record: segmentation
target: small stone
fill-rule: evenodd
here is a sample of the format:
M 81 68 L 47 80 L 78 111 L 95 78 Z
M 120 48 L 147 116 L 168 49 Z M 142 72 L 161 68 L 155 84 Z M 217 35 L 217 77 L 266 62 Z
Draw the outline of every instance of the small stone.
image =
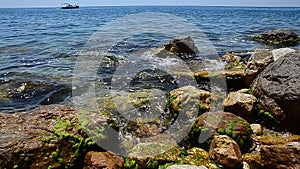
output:
M 247 162 L 243 162 L 243 169 L 251 169 L 248 163 Z
M 259 135 L 263 134 L 262 133 L 262 126 L 259 124 L 250 124 L 250 126 L 254 134 Z

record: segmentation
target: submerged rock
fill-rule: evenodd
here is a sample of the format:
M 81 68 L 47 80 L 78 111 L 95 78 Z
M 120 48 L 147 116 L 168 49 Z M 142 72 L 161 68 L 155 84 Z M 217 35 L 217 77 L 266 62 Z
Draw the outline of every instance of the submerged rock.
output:
M 275 62 L 270 64 L 257 78 L 256 83 L 254 90 L 254 94 L 260 101 L 259 105 L 259 109 L 267 114 L 273 118 L 282 123 L 278 126 L 281 128 L 285 128 L 286 127 L 294 131 L 299 133 L 300 106 L 300 76 L 299 72 L 300 66 L 300 51 L 297 52 L 289 53 Z
M 294 46 L 298 44 L 300 40 L 300 39 L 297 34 L 295 34 L 292 30 L 286 29 L 277 29 L 271 31 L 262 33 L 257 35 L 253 37 L 253 40 L 262 42 L 268 45 L 272 45 L 287 46 Z

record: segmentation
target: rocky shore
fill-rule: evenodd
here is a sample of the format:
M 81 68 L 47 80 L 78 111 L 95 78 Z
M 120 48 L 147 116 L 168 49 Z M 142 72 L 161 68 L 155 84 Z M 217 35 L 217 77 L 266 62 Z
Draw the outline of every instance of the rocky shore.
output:
M 212 169 L 223 168 L 233 169 L 237 168 L 250 169 L 277 169 L 288 168 L 293 169 L 300 168 L 300 129 L 298 123 L 300 116 L 300 76 L 299 72 L 300 62 L 300 52 L 289 48 L 279 48 L 274 50 L 260 49 L 253 51 L 250 57 L 241 57 L 232 51 L 217 59 L 225 64 L 225 68 L 218 70 L 201 70 L 185 75 L 194 77 L 198 84 L 208 83 L 211 87 L 210 81 L 226 80 L 227 89 L 219 94 L 203 88 L 187 85 L 170 90 L 167 95 L 166 110 L 162 114 L 167 117 L 163 120 L 140 119 L 136 122 L 128 122 L 126 132 L 131 132 L 132 136 L 125 146 L 129 150 L 125 156 L 113 152 L 107 151 L 97 144 L 95 138 L 90 138 L 92 125 L 78 117 L 78 111 L 87 111 L 60 105 L 51 105 L 43 106 L 24 112 L 17 112 L 12 114 L 0 113 L 0 169 L 21 168 L 80 168 L 89 169 L 104 168 L 115 169 L 120 168 L 179 169 Z M 195 46 L 190 36 L 181 36 L 172 40 L 167 44 L 160 47 L 153 53 L 159 57 L 168 57 L 172 55 L 185 59 L 200 52 Z M 118 111 L 111 98 L 101 98 L 96 101 L 99 105 L 99 110 L 94 110 L 86 114 L 98 125 L 106 124 L 121 132 L 122 126 L 110 115 Z M 180 142 L 170 133 L 160 134 L 178 117 L 182 112 L 187 119 L 192 119 L 192 127 Z M 149 94 L 147 90 L 132 93 L 131 98 L 139 98 L 129 102 L 136 108 L 140 110 L 147 109 L 147 104 L 160 101 L 159 100 L 149 101 Z M 108 139 L 100 134 L 105 132 L 105 128 L 99 129 L 97 139 Z M 134 144 L 129 141 L 137 138 L 141 140 Z M 114 60 L 109 61 L 113 66 L 118 62 Z M 213 106 L 225 108 L 221 110 L 213 108 Z M 142 138 L 151 138 L 144 142 Z M 132 111 L 125 106 L 124 110 Z M 284 40 L 284 44 L 291 45 Z M 225 98 L 221 98 L 223 92 Z M 192 118 L 194 114 L 197 118 Z

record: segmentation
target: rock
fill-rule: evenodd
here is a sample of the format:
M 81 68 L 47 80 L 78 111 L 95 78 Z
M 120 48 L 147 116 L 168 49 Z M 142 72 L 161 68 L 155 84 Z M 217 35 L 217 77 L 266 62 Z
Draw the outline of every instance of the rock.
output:
M 167 51 L 172 53 L 179 57 L 189 57 L 186 55 L 194 55 L 199 53 L 199 51 L 195 44 L 193 39 L 190 36 L 186 35 L 182 35 L 175 38 L 174 38 L 168 43 L 167 44 L 160 47 L 155 51 L 154 50 L 154 54 L 160 56 L 160 57 L 164 57 L 166 54 L 168 55 Z
M 261 146 L 261 158 L 263 165 L 264 163 L 264 168 L 281 169 L 283 168 L 292 169 L 300 168 L 300 142 L 290 142 L 290 143 L 278 145 L 269 145 Z
M 300 142 L 300 136 L 298 135 L 282 136 L 265 135 L 261 136 L 259 136 L 253 137 L 253 139 L 257 144 L 262 145 L 272 145 L 285 144 L 289 142 Z
M 208 166 L 209 164 L 209 156 L 208 152 L 200 148 L 194 147 L 194 148 L 187 150 L 187 154 L 188 154 L 184 159 L 184 163 L 187 164 L 201 166 Z
M 238 145 L 237 144 L 234 140 L 229 137 L 225 135 L 220 135 L 218 136 L 214 136 L 214 138 L 210 146 L 209 155 L 211 159 L 215 160 L 224 166 L 224 167 L 229 168 L 235 169 L 238 168 L 242 168 L 243 164 L 242 163 L 242 155 Z
M 124 166 L 124 161 L 122 157 L 120 157 L 113 153 L 109 152 L 94 152 L 92 151 L 87 153 L 84 160 L 85 164 L 83 168 L 84 169 L 100 169 L 104 168 L 111 169 L 116 169 L 123 168 Z
M 243 161 L 243 169 L 251 169 L 248 163 L 247 163 Z
M 245 153 L 247 154 L 243 154 L 242 159 L 243 157 L 243 161 L 244 161 L 249 165 L 251 169 L 260 169 L 264 168 L 263 163 L 261 161 L 261 155 L 258 153 Z
M 149 142 L 147 143 L 141 143 L 135 146 L 128 155 L 125 162 L 125 167 L 130 168 L 137 166 L 140 168 L 147 168 L 148 165 L 154 165 L 153 163 L 149 163 L 156 161 L 157 165 L 160 164 L 164 164 L 170 162 L 176 162 L 180 160 L 180 156 L 181 152 L 178 146 L 168 145 L 157 143 L 153 143 Z
M 209 169 L 207 167 L 203 166 L 189 165 L 173 165 L 166 168 L 167 169 Z
M 262 133 L 262 126 L 259 124 L 250 124 L 250 126 L 254 134 L 259 135 L 263 134 Z
M 79 166 L 83 164 L 84 153 L 92 147 L 97 147 L 93 141 L 87 137 L 87 135 L 82 130 L 76 117 L 75 109 L 70 107 L 52 106 L 45 106 L 37 108 L 28 112 L 20 112 L 12 114 L 8 114 L 0 113 L 0 131 L 1 135 L 0 140 L 0 168 L 14 168 L 14 166 L 18 166 L 20 168 L 68 168 L 77 165 Z
M 235 114 L 240 116 L 246 119 L 250 119 L 252 118 L 252 114 L 254 110 L 255 104 L 257 100 L 254 96 L 249 94 L 238 92 L 231 92 L 225 99 L 223 103 L 224 107 L 224 110 Z
M 289 53 L 294 52 L 295 52 L 295 50 L 290 48 L 279 48 L 281 49 L 276 49 L 272 50 L 272 53 L 274 61 L 276 61 L 280 58 Z
M 273 62 L 272 52 L 271 52 L 268 50 L 264 50 L 256 49 L 249 59 L 247 66 L 244 73 L 244 78 L 245 84 L 249 86 L 257 76 L 259 74 L 272 62 Z
M 190 138 L 194 145 L 198 146 L 200 144 L 212 139 L 214 135 L 216 135 L 221 134 L 221 135 L 225 134 L 232 138 L 237 142 L 240 147 L 242 151 L 247 151 L 249 147 L 251 144 L 251 140 L 250 136 L 252 133 L 252 131 L 248 122 L 240 117 L 228 112 L 208 112 L 199 116 L 198 121 L 193 128 L 189 134 Z
M 182 111 L 182 104 L 193 103 L 194 105 L 196 100 L 197 103 L 196 104 L 199 105 L 201 110 L 205 111 L 209 110 L 210 106 L 210 102 L 209 97 L 210 99 L 211 94 L 210 92 L 195 88 L 196 87 L 190 86 L 186 86 L 173 90 L 169 93 L 168 100 L 168 104 L 171 111 L 172 112 L 178 112 Z
M 220 60 L 228 62 L 228 63 L 239 62 L 241 61 L 241 57 L 235 55 L 231 53 L 226 53 L 224 56 L 220 57 Z
M 262 33 L 257 35 L 253 37 L 253 40 L 262 42 L 268 45 L 289 46 L 296 46 L 299 42 L 300 39 L 299 39 L 298 35 L 293 32 L 292 30 L 286 29 L 277 29 L 271 31 Z
M 275 62 L 270 64 L 257 78 L 253 93 L 260 101 L 259 105 L 259 109 L 266 112 L 281 123 L 278 127 L 291 129 L 291 131 L 296 131 L 294 132 L 299 133 L 299 123 L 298 119 L 300 119 L 300 76 L 299 72 L 300 64 L 300 53 L 298 50 L 297 52 L 289 53 Z

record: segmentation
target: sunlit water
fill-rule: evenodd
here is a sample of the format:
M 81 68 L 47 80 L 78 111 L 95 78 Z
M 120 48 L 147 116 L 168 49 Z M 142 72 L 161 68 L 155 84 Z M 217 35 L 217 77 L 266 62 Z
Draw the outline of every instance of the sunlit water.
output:
M 287 28 L 292 29 L 295 33 L 300 34 L 300 8 L 252 8 L 230 7 L 166 7 L 85 7 L 74 10 L 62 10 L 58 8 L 12 9 L 0 9 L 0 111 L 6 110 L 10 111 L 14 111 L 18 109 L 31 108 L 41 104 L 48 104 L 60 102 L 71 95 L 71 85 L 74 67 L 77 59 L 87 47 L 86 43 L 92 42 L 97 37 L 96 33 L 108 24 L 121 18 L 134 14 L 146 12 L 155 12 L 172 14 L 185 20 L 199 29 L 214 47 L 218 55 L 222 55 L 225 51 L 252 51 L 257 48 L 273 48 L 270 46 L 266 46 L 251 40 L 250 36 L 262 32 L 277 28 Z M 145 49 L 149 49 L 157 47 L 164 43 L 169 41 L 172 37 L 164 32 L 146 32 L 144 33 L 137 33 L 121 39 L 109 49 L 109 52 L 124 60 L 130 60 L 128 54 Z M 99 81 L 105 82 L 107 74 L 111 74 L 117 68 L 98 71 Z M 181 26 L 181 23 L 173 22 L 174 25 L 168 24 L 170 30 Z M 149 60 L 148 52 L 141 54 L 143 60 Z M 164 60 L 163 63 L 168 66 L 175 61 L 170 60 Z M 28 87 L 33 89 L 29 90 L 22 94 L 22 86 Z M 107 39 L 101 39 L 101 42 L 108 41 L 114 38 L 107 37 Z M 140 27 L 132 28 L 130 32 L 138 31 Z M 140 18 L 138 22 L 142 22 L 144 18 Z M 177 87 L 171 85 L 170 90 Z M 182 30 L 177 33 L 187 33 Z M 154 29 L 158 25 L 152 25 Z M 129 56 L 135 57 L 138 55 L 131 55 Z M 109 75 L 107 79 L 112 79 Z M 159 64 L 163 61 L 157 61 Z M 160 18 L 152 18 L 156 20 Z M 295 47 L 299 49 L 299 45 Z

